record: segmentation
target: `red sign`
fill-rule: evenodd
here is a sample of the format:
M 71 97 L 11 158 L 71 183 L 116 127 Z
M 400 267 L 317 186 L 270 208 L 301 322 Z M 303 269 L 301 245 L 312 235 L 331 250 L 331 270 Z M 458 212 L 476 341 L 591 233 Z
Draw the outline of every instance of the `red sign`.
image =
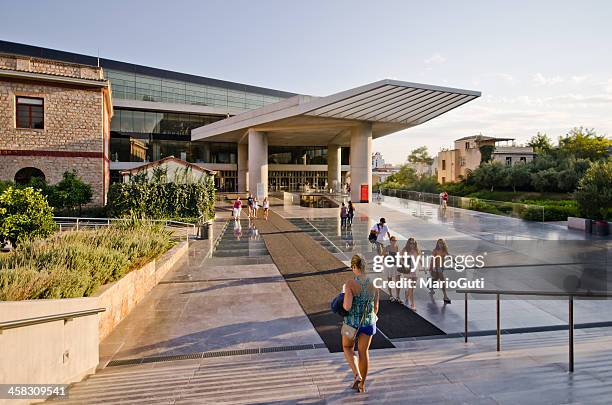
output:
M 360 202 L 363 203 L 368 203 L 369 201 L 369 192 L 368 185 L 366 184 L 362 184 L 360 190 Z

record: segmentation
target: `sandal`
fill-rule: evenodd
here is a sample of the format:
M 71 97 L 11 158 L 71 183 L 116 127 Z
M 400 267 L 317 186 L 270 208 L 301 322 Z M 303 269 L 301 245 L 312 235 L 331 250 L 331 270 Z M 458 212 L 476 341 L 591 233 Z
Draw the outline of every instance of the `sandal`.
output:
M 448 298 L 444 298 L 444 300 L 443 300 L 445 304 L 451 304 L 451 300 Z
M 362 380 L 361 381 L 361 377 L 355 376 L 355 379 L 352 385 L 351 384 L 351 389 L 356 390 L 360 389 L 359 388 L 359 386 Z
M 363 381 L 360 381 L 359 385 L 358 386 L 358 392 L 361 393 L 366 393 L 366 390 L 365 385 Z

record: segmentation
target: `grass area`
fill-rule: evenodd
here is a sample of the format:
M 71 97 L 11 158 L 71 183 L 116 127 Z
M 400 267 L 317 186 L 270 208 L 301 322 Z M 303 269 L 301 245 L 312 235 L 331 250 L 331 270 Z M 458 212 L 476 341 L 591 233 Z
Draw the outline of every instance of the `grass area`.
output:
M 55 298 L 72 298 L 90 296 L 101 286 L 119 279 L 130 271 L 139 267 L 166 252 L 174 243 L 171 239 L 172 233 L 161 226 L 145 223 L 130 223 L 117 225 L 97 230 L 74 231 L 56 234 L 47 239 L 22 242 L 17 248 L 7 254 L 0 255 L 0 300 L 50 299 Z

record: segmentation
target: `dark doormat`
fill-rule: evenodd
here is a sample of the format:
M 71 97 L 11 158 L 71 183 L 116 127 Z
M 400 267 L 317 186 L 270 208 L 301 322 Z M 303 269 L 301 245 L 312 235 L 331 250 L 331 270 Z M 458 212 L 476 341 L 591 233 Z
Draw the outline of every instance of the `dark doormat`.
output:
M 334 353 L 342 351 L 340 330 L 342 323 L 342 317 L 329 311 L 319 313 L 307 314 L 310 321 L 330 352 Z M 377 349 L 394 348 L 394 345 L 380 333 L 374 335 L 370 348 L 373 349 Z
M 379 303 L 379 313 L 384 315 L 379 317 L 377 323 L 377 327 L 381 329 L 389 339 L 393 339 L 415 337 L 441 335 L 447 334 L 419 315 L 402 304 L 389 302 L 387 294 L 381 292 L 381 297 Z

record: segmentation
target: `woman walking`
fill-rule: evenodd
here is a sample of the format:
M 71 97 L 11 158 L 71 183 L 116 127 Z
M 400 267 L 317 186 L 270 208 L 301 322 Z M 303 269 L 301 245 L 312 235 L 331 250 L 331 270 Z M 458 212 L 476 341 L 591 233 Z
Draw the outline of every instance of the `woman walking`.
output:
M 267 221 L 268 220 L 269 210 L 269 202 L 268 197 L 264 197 L 263 204 L 264 215 L 264 219 Z
M 239 219 L 241 214 L 242 202 L 240 199 L 239 195 L 234 202 L 233 207 L 233 218 L 235 219 Z
M 432 258 L 430 266 L 432 281 L 438 281 L 436 280 L 444 281 L 445 279 L 443 274 L 445 257 L 449 254 L 447 245 L 445 241 L 441 238 L 437 240 L 436 245 L 432 253 Z M 446 290 L 444 283 L 442 283 L 443 298 L 444 304 L 451 304 L 451 301 L 448 296 Z M 434 294 L 435 290 L 432 289 L 430 294 Z
M 387 288 L 390 298 L 390 302 L 402 303 L 399 297 L 400 292 L 400 288 L 396 287 L 392 290 L 389 286 L 391 281 L 396 282 L 396 286 L 399 279 L 398 268 L 394 265 L 392 266 L 388 266 L 384 265 L 384 271 L 388 281 Z M 394 236 L 390 236 L 390 244 L 385 250 L 385 256 L 392 256 L 394 259 L 399 251 L 399 246 L 397 242 L 397 238 Z M 395 296 L 394 298 L 393 290 L 395 290 Z
M 343 202 L 341 205 L 340 214 L 341 222 L 341 226 L 344 227 L 345 227 L 347 222 L 348 212 L 347 208 Z
M 416 303 L 414 299 L 414 291 L 417 280 L 417 276 L 416 271 L 418 270 L 415 264 L 419 262 L 418 258 L 421 254 L 417 241 L 411 237 L 407 241 L 405 246 L 401 253 L 408 256 L 408 267 L 403 269 L 402 273 L 407 275 L 410 281 L 410 286 L 405 291 L 405 295 L 406 305 L 410 307 L 416 313 Z
M 350 367 L 354 377 L 352 388 L 362 392 L 366 391 L 365 384 L 369 366 L 369 347 L 373 336 L 376 332 L 376 324 L 379 305 L 379 293 L 370 279 L 366 275 L 365 260 L 359 255 L 353 255 L 351 262 L 351 268 L 355 277 L 343 285 L 344 296 L 343 307 L 349 313 L 344 319 L 341 331 L 344 356 Z M 354 352 L 355 340 L 357 340 L 359 358 L 357 359 Z
M 348 201 L 348 225 L 352 227 L 354 215 L 355 212 L 354 207 L 352 201 Z
M 253 200 L 252 213 L 253 211 L 253 219 L 257 219 L 257 216 L 259 205 L 258 206 L 259 203 L 256 197 Z

